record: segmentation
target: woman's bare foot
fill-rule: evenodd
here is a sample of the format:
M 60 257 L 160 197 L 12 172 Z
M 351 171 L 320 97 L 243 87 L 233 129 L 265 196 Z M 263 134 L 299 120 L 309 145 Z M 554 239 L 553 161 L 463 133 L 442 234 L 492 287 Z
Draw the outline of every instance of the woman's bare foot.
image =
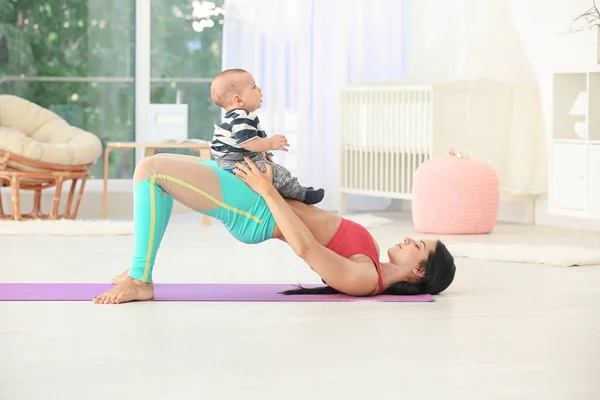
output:
M 111 281 L 111 284 L 117 284 L 123 281 L 127 278 L 129 270 L 129 268 L 121 273 L 113 277 Z
M 126 277 L 125 279 L 115 285 L 112 289 L 93 299 L 93 302 L 97 304 L 116 304 L 134 301 L 143 301 L 152 300 L 154 297 L 154 287 L 152 283 L 147 283 L 134 279 L 130 277 Z

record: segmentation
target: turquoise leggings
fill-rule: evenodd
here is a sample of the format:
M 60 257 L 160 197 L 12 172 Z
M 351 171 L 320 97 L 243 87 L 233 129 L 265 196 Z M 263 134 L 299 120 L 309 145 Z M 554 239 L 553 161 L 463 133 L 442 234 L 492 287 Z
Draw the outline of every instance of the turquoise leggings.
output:
M 152 272 L 156 255 L 171 215 L 173 204 L 173 197 L 164 192 L 157 181 L 167 181 L 172 185 L 179 185 L 193 192 L 194 196 L 203 196 L 213 202 L 217 207 L 210 210 L 196 210 L 201 213 L 215 218 L 221 221 L 229 232 L 238 240 L 244 243 L 253 244 L 262 242 L 271 238 L 275 227 L 275 221 L 263 198 L 251 189 L 242 181 L 234 175 L 218 168 L 214 161 L 203 161 L 199 163 L 212 167 L 217 176 L 221 187 L 222 201 L 198 187 L 192 185 L 176 177 L 158 173 L 153 173 L 149 178 L 136 183 L 133 189 L 134 201 L 133 217 L 134 221 L 134 253 L 128 276 L 146 282 L 152 282 Z

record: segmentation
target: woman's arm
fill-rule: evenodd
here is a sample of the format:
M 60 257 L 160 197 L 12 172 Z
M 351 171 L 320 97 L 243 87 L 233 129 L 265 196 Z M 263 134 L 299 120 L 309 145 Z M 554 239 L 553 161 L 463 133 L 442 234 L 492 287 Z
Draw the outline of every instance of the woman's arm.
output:
M 370 294 L 375 290 L 377 282 L 376 268 L 366 268 L 362 263 L 356 262 L 340 256 L 334 252 L 320 244 L 272 184 L 272 170 L 270 165 L 266 165 L 266 173 L 263 173 L 247 158 L 248 167 L 239 164 L 235 174 L 243 180 L 254 190 L 263 197 L 284 237 L 295 253 L 311 266 L 327 284 L 342 292 L 352 295 L 361 296 Z

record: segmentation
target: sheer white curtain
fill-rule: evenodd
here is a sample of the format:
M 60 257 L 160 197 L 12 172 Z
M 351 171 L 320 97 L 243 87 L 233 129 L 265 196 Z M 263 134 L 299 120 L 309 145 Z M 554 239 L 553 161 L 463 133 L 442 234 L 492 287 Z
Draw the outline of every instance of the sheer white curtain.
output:
M 238 67 L 249 70 L 262 88 L 264 102 L 259 114 L 268 134 L 283 133 L 291 142 L 290 153 L 277 152 L 276 161 L 288 167 L 306 186 L 323 187 L 326 191 L 326 196 L 320 207 L 333 209 L 337 205 L 339 182 L 339 108 L 340 89 L 349 84 L 403 79 L 406 72 L 406 49 L 407 0 L 227 0 L 223 42 L 223 69 Z M 381 206 L 382 200 L 386 205 L 390 200 L 360 198 L 358 203 L 364 208 Z M 354 206 L 361 207 L 354 198 Z
M 545 19 L 544 6 L 538 2 L 539 7 L 531 20 L 516 19 L 516 1 L 511 1 L 512 10 L 506 0 L 419 0 L 412 2 L 412 20 L 419 22 L 411 26 L 411 48 L 409 74 L 411 81 L 429 84 L 458 82 L 466 82 L 470 89 L 465 113 L 467 122 L 464 132 L 443 140 L 464 151 L 469 151 L 474 157 L 490 164 L 497 171 L 503 192 L 518 195 L 537 195 L 547 192 L 547 127 L 544 123 L 543 102 L 540 93 L 539 78 L 533 65 L 531 54 L 524 46 L 521 34 L 526 28 L 525 24 L 536 24 L 535 19 Z M 489 90 L 499 90 L 502 94 L 490 101 Z M 494 115 L 493 122 L 482 115 Z M 531 8 L 524 4 L 520 7 Z
M 552 73 L 558 70 L 585 69 L 594 64 L 595 31 L 569 33 L 574 18 L 588 9 L 593 3 L 588 0 L 414 0 L 411 3 L 411 18 L 409 80 L 431 84 L 464 80 L 471 83 L 472 87 L 468 109 L 468 126 L 463 136 L 452 138 L 456 147 L 473 152 L 474 156 L 491 164 L 498 171 L 503 191 L 514 194 L 541 194 L 546 192 L 548 171 L 547 160 L 552 114 Z M 485 91 L 493 85 L 505 87 L 510 94 L 498 100 L 497 115 L 504 117 L 499 124 L 490 125 L 489 121 L 478 119 L 477 114 L 483 111 Z

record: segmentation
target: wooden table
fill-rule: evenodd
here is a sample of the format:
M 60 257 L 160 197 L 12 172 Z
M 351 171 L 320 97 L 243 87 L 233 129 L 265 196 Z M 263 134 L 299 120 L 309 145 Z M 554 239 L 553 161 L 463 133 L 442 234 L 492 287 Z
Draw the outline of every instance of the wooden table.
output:
M 144 148 L 144 157 L 152 156 L 160 149 L 185 149 L 198 151 L 201 159 L 210 159 L 210 148 L 208 142 L 188 142 L 171 142 L 151 143 L 129 142 L 108 142 L 104 155 L 104 171 L 103 194 L 103 211 L 102 218 L 107 219 L 108 187 L 108 177 L 109 157 L 110 151 L 121 150 L 133 150 L 139 148 Z M 202 224 L 211 224 L 211 217 L 202 214 Z

